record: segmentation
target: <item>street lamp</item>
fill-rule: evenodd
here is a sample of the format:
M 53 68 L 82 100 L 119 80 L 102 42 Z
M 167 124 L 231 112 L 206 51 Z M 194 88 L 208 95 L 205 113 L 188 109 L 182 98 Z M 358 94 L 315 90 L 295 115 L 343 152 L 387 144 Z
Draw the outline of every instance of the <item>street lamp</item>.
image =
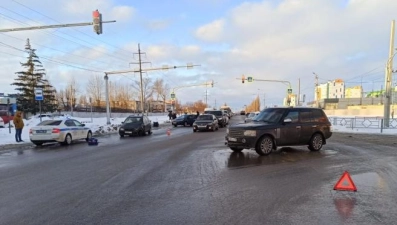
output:
M 392 103 L 393 105 L 392 97 L 393 99 L 392 85 L 393 81 L 392 80 L 392 76 L 393 68 L 392 70 L 393 64 L 393 60 L 397 52 L 392 53 L 394 52 L 391 49 L 390 56 L 386 64 L 385 77 L 385 99 L 386 97 L 384 104 L 384 127 L 389 127 L 390 123 L 390 118 L 391 112 L 390 107 Z

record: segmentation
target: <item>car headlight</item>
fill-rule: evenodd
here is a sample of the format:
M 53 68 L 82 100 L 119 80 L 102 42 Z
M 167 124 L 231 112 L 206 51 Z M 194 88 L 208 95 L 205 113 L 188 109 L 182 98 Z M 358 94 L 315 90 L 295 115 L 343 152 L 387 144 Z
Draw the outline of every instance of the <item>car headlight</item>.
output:
M 256 136 L 256 130 L 247 130 L 245 131 L 244 132 L 244 136 Z
M 118 130 L 123 131 L 124 131 L 124 128 L 121 128 Z

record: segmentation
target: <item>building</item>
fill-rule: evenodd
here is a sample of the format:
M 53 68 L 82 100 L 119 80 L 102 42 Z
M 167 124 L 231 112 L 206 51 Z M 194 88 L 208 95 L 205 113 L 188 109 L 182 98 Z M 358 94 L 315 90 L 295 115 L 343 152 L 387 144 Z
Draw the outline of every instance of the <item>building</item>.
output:
M 345 98 L 362 98 L 363 96 L 363 90 L 362 86 L 353 86 L 355 87 L 346 88 L 345 91 Z
M 297 106 L 298 104 L 298 98 L 296 94 L 291 94 L 289 95 L 290 101 L 289 107 L 290 106 Z M 284 106 L 288 106 L 288 103 L 287 98 L 284 98 L 283 103 Z
M 340 98 L 344 98 L 345 96 L 345 84 L 343 80 L 341 79 L 336 79 L 332 81 L 328 81 L 327 83 L 318 85 L 315 89 L 315 100 L 318 101 L 322 99 Z

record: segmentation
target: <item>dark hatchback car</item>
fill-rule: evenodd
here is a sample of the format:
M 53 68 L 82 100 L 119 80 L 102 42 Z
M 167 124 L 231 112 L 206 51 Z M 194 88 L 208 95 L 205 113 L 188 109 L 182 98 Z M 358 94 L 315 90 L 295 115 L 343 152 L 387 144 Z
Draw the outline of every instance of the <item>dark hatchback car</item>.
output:
M 218 121 L 219 128 L 220 126 L 221 128 L 226 126 L 227 125 L 226 123 L 226 119 L 224 114 L 223 111 L 219 110 L 212 110 L 210 111 L 205 111 L 204 114 L 211 114 L 217 117 Z
M 151 129 L 152 129 L 151 121 L 149 120 L 147 116 L 128 116 L 122 124 L 120 128 L 119 129 L 119 133 L 120 137 L 124 137 L 124 135 L 128 135 L 131 136 L 136 135 L 143 136 L 147 134 L 151 134 L 152 133 Z
M 199 116 L 198 116 L 196 120 L 193 125 L 193 132 L 199 131 L 203 131 L 208 130 L 214 131 L 219 129 L 218 121 L 217 117 L 211 114 L 203 114 Z
M 284 146 L 307 145 L 311 151 L 319 151 L 326 142 L 326 140 L 332 136 L 331 125 L 326 115 L 322 109 L 305 107 L 293 108 L 283 108 L 269 108 L 262 111 L 255 119 L 248 123 L 245 123 L 232 125 L 228 128 L 226 138 L 226 145 L 232 150 L 236 152 L 240 152 L 244 149 L 255 149 L 259 155 L 267 155 L 278 148 Z
M 193 114 L 184 114 L 186 115 L 182 115 L 172 121 L 173 126 L 176 127 L 179 125 L 188 126 L 192 126 L 195 121 L 197 117 L 197 115 Z

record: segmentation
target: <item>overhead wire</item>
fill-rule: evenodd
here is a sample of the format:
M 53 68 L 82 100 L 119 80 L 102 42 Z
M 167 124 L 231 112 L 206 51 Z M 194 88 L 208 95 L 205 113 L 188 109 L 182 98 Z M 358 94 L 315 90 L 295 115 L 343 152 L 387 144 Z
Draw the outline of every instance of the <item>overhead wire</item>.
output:
M 76 31 L 85 35 L 98 41 L 113 47 L 114 48 L 121 50 L 129 54 L 134 54 L 134 53 L 124 49 L 118 47 L 102 40 L 98 38 L 96 38 L 83 32 L 78 29 L 74 28 L 70 28 Z M 47 18 L 56 22 L 61 23 L 61 22 L 44 14 L 21 3 L 15 0 L 11 0 L 14 2 L 26 8 L 43 16 Z

